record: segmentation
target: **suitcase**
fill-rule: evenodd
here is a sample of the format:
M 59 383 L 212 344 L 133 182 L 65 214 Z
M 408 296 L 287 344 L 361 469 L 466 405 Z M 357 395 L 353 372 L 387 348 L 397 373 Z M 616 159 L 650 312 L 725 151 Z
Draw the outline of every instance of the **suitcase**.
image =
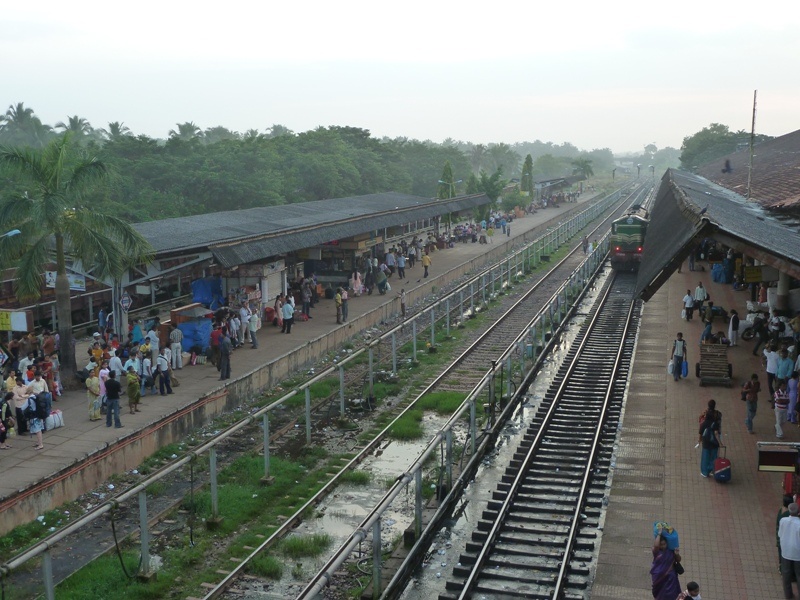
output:
M 55 408 L 47 418 L 45 424 L 46 430 L 50 431 L 50 430 L 64 426 L 64 421 L 62 411 Z
M 730 481 L 731 477 L 731 461 L 725 457 L 725 448 L 722 446 L 723 456 L 717 458 L 714 462 L 714 478 L 716 481 L 726 483 Z

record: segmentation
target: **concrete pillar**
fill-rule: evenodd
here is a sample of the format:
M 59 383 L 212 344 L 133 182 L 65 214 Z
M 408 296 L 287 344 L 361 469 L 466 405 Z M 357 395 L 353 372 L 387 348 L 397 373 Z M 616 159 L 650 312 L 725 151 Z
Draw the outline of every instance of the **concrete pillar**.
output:
M 785 311 L 789 309 L 789 292 L 791 279 L 787 273 L 783 272 L 779 272 L 779 277 L 778 281 L 776 303 L 775 308 L 779 310 Z

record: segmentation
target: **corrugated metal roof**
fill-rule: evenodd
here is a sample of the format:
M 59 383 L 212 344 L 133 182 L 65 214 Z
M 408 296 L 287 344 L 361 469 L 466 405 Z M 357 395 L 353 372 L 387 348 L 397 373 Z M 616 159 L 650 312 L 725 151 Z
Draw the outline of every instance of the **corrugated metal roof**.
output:
M 480 194 L 441 201 L 429 201 L 424 205 L 395 209 L 380 213 L 368 213 L 360 217 L 345 219 L 332 223 L 263 234 L 254 238 L 210 246 L 211 251 L 219 263 L 226 268 L 309 247 L 375 230 L 402 225 L 418 219 L 425 219 L 451 212 L 457 212 L 486 204 L 490 201 L 484 194 Z
M 444 201 L 394 192 L 361 196 L 204 214 L 133 224 L 160 256 L 210 249 L 223 265 L 229 267 L 371 231 L 487 204 L 490 200 L 483 194 L 464 196 Z
M 725 236 L 749 248 L 751 252 L 761 252 L 759 259 L 780 264 L 779 268 L 795 276 L 800 269 L 800 234 L 794 221 L 787 221 L 767 211 L 759 205 L 698 175 L 670 169 L 664 176 L 652 211 L 643 253 L 643 262 L 639 271 L 638 289 L 644 299 L 649 299 L 688 254 L 694 241 L 706 237 Z

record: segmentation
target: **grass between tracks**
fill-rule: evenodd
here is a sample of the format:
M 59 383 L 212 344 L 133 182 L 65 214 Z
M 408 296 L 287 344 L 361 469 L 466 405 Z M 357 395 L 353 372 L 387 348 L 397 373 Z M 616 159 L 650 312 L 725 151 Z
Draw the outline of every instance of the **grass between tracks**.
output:
M 193 506 L 189 500 L 184 500 L 181 513 L 172 518 L 189 518 L 193 512 L 197 517 L 194 527 L 194 545 L 190 543 L 188 527 L 175 537 L 162 540 L 155 538 L 151 552 L 163 561 L 156 580 L 146 584 L 127 578 L 122 574 L 116 553 L 108 554 L 93 562 L 57 587 L 58 599 L 107 598 L 119 599 L 184 598 L 188 594 L 202 595 L 201 583 L 218 581 L 221 576 L 216 570 L 233 568 L 233 559 L 243 559 L 269 535 L 308 498 L 318 491 L 326 481 L 329 465 L 339 462 L 339 456 L 329 456 L 322 448 L 311 448 L 292 460 L 273 458 L 270 470 L 276 481 L 267 488 L 260 483 L 263 472 L 263 459 L 257 456 L 242 456 L 219 473 L 219 507 L 224 518 L 217 529 L 210 531 L 202 523 L 211 516 L 211 500 L 209 491 L 196 494 Z M 321 554 L 330 544 L 330 538 L 324 535 L 288 537 L 278 545 L 276 550 L 290 559 Z M 250 570 L 265 576 L 279 578 L 284 566 L 275 556 L 263 556 Z M 129 574 L 137 572 L 139 551 L 137 546 L 126 544 L 122 554 Z

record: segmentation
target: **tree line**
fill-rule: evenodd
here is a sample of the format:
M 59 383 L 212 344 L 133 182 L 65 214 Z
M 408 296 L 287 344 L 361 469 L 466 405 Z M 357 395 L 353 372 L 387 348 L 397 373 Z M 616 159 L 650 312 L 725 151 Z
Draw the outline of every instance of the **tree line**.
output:
M 52 126 L 42 122 L 31 108 L 21 103 L 11 105 L 0 119 L 0 142 L 1 146 L 39 148 L 68 131 L 72 142 L 107 166 L 111 184 L 87 193 L 87 201 L 99 210 L 131 222 L 138 222 L 187 215 L 384 192 L 390 190 L 428 197 L 438 196 L 443 166 L 449 162 L 455 184 L 449 188 L 455 194 L 467 192 L 469 184 L 502 172 L 503 177 L 524 179 L 528 188 L 534 180 L 555 178 L 586 171 L 611 172 L 614 156 L 608 148 L 584 152 L 572 145 L 537 141 L 514 144 L 476 144 L 448 139 L 441 143 L 405 138 L 375 138 L 367 129 L 339 126 L 322 127 L 297 133 L 281 125 L 239 133 L 219 126 L 203 129 L 191 121 L 178 124 L 162 139 L 134 133 L 122 122 L 113 122 L 100 129 L 75 114 Z M 524 173 L 523 162 L 529 157 Z

